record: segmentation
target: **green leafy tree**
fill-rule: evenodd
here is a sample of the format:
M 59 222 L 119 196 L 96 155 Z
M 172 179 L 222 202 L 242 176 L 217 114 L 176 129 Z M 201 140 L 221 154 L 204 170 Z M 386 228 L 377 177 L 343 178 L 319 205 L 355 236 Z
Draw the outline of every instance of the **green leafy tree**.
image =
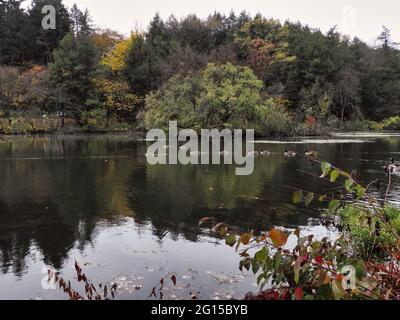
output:
M 100 95 L 101 102 L 103 107 L 106 112 L 107 124 L 107 128 L 110 120 L 110 119 L 115 118 L 121 121 L 124 119 L 127 120 L 131 120 L 135 119 L 140 103 L 140 99 L 135 95 L 129 92 L 129 85 L 125 82 L 121 81 L 109 80 L 104 78 L 94 79 L 94 81 L 97 93 Z
M 245 126 L 250 121 L 254 119 L 257 107 L 261 102 L 261 97 L 260 92 L 263 85 L 261 81 L 257 79 L 252 70 L 246 67 L 239 67 L 229 63 L 224 65 L 209 64 L 203 73 L 203 84 L 205 88 L 206 94 L 203 98 L 205 125 L 221 127 L 228 126 L 231 121 L 235 121 L 241 127 Z
M 148 128 L 154 126 L 163 127 L 167 126 L 169 120 L 177 120 L 181 126 L 199 128 L 213 127 L 220 128 L 235 126 L 244 128 L 256 119 L 257 108 L 261 103 L 261 93 L 262 83 L 249 68 L 236 66 L 231 64 L 219 65 L 210 63 L 203 72 L 185 76 L 179 75 L 170 79 L 162 89 L 147 96 L 146 101 L 146 113 L 145 122 Z
M 201 112 L 201 98 L 204 94 L 200 74 L 190 74 L 186 76 L 179 74 L 167 81 L 165 85 L 157 91 L 151 93 L 146 96 L 146 105 L 144 121 L 147 128 L 168 128 L 169 121 L 178 120 L 178 125 L 184 128 L 195 128 L 200 129 L 202 123 Z

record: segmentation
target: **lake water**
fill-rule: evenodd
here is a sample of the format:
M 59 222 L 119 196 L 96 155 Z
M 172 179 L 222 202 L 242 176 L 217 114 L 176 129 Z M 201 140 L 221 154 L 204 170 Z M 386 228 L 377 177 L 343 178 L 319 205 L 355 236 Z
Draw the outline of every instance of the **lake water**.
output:
M 161 277 L 177 276 L 177 287 L 167 286 L 164 293 L 167 298 L 188 298 L 194 293 L 201 299 L 218 299 L 241 298 L 249 291 L 258 291 L 251 273 L 241 273 L 238 268 L 239 258 L 232 248 L 226 246 L 198 225 L 199 218 L 209 216 L 244 229 L 265 230 L 274 226 L 293 227 L 304 226 L 316 232 L 321 208 L 296 206 L 291 203 L 292 187 L 323 193 L 333 186 L 306 173 L 320 173 L 304 156 L 305 150 L 318 150 L 320 158 L 346 170 L 356 169 L 362 181 L 368 182 L 379 178 L 384 181 L 380 190 L 375 191 L 378 197 L 385 197 L 386 177 L 383 168 L 392 156 L 400 161 L 400 135 L 392 135 L 377 137 L 366 134 L 348 134 L 326 139 L 314 139 L 278 141 L 260 141 L 255 147 L 273 152 L 269 157 L 256 158 L 254 174 L 244 177 L 235 176 L 235 166 L 150 166 L 145 161 L 146 143 L 124 136 L 68 137 L 28 137 L 0 138 L 0 299 L 63 299 L 68 298 L 58 290 L 44 290 L 42 284 L 49 266 L 61 272 L 66 279 L 74 280 L 74 260 L 78 261 L 84 271 L 95 284 L 117 282 L 119 286 L 117 299 L 146 299 Z M 395 177 L 389 199 L 398 206 L 400 199 L 400 178 Z M 286 148 L 300 152 L 296 158 L 286 158 L 282 155 Z M 73 288 L 81 289 L 73 280 Z

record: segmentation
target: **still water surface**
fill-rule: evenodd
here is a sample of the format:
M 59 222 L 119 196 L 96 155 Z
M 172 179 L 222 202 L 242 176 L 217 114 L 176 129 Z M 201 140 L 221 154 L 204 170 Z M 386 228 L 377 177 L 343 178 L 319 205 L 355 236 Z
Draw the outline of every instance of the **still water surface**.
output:
M 319 192 L 328 191 L 331 185 L 315 178 L 305 172 L 319 173 L 303 155 L 306 150 L 318 150 L 319 157 L 347 170 L 356 169 L 364 182 L 380 178 L 385 181 L 383 168 L 391 156 L 400 160 L 400 136 L 345 135 L 334 138 L 284 141 L 260 141 L 255 148 L 272 151 L 270 157 L 256 158 L 254 174 L 246 177 L 235 176 L 235 166 L 150 166 L 145 162 L 146 143 L 122 136 L 72 137 L 28 137 L 0 138 L 0 299 L 66 299 L 59 290 L 43 290 L 42 285 L 46 268 L 51 267 L 61 272 L 66 279 L 74 279 L 74 260 L 78 261 L 93 283 L 118 282 L 119 288 L 118 299 L 146 299 L 159 278 L 175 273 L 179 281 L 176 288 L 167 287 L 164 294 L 170 298 L 189 298 L 191 293 L 196 293 L 200 299 L 219 299 L 240 298 L 249 291 L 257 291 L 252 275 L 238 271 L 239 258 L 232 248 L 227 247 L 198 226 L 199 219 L 208 215 L 243 229 L 264 230 L 273 226 L 295 227 L 306 226 L 314 230 L 321 212 L 319 208 L 307 208 L 291 204 L 292 186 Z M 389 200 L 398 205 L 400 200 L 400 178 L 395 178 Z M 286 148 L 300 152 L 296 158 L 286 158 L 282 155 Z M 378 197 L 384 197 L 386 184 L 376 191 Z

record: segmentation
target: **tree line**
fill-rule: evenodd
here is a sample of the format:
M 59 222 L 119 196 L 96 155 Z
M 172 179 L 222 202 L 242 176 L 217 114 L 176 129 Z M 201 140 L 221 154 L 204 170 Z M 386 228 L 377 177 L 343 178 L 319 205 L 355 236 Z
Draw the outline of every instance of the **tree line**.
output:
M 88 11 L 82 11 L 75 4 L 69 11 L 60 0 L 33 0 L 29 8 L 23 9 L 19 0 L 9 0 L 0 2 L 0 118 L 7 118 L 13 124 L 13 118 L 31 120 L 39 114 L 58 114 L 57 126 L 65 126 L 65 119 L 72 119 L 82 126 L 109 127 L 110 123 L 127 124 L 130 128 L 141 129 L 166 126 L 169 120 L 176 120 L 184 127 L 232 127 L 255 128 L 258 135 L 290 135 L 319 133 L 356 124 L 379 128 L 400 128 L 400 56 L 398 46 L 391 39 L 390 31 L 385 26 L 372 47 L 361 40 L 340 34 L 335 27 L 325 33 L 297 22 L 269 19 L 260 14 L 252 16 L 245 12 L 225 14 L 215 12 L 203 20 L 192 14 L 177 20 L 173 15 L 164 21 L 157 13 L 145 31 L 135 31 L 127 38 L 115 31 L 95 28 Z M 42 6 L 51 4 L 56 8 L 57 26 L 55 30 L 44 30 L 41 26 L 43 17 Z M 6 126 L 0 121 L 0 128 L 4 131 Z

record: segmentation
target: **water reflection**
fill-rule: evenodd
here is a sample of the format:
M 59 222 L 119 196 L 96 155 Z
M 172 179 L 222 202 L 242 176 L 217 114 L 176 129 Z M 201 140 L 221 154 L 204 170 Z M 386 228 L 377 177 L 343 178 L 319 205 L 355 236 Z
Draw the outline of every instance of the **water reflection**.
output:
M 146 144 L 121 136 L 107 137 L 1 138 L 0 148 L 0 269 L 3 274 L 13 274 L 22 279 L 29 273 L 29 265 L 25 262 L 32 252 L 32 245 L 40 251 L 42 262 L 61 270 L 75 249 L 82 251 L 89 245 L 95 247 L 100 254 L 105 254 L 95 241 L 99 224 L 104 227 L 122 225 L 126 218 L 132 219 L 137 227 L 133 232 L 139 234 L 150 228 L 152 234 L 161 244 L 166 235 L 178 243 L 184 239 L 197 243 L 202 233 L 197 221 L 204 216 L 215 216 L 218 221 L 223 221 L 247 229 L 264 229 L 273 225 L 293 227 L 306 224 L 310 217 L 318 217 L 320 211 L 291 205 L 291 187 L 300 187 L 307 190 L 329 191 L 329 185 L 304 173 L 316 170 L 303 155 L 306 149 L 319 150 L 319 156 L 345 169 L 357 169 L 362 180 L 384 179 L 385 175 L 382 168 L 390 157 L 400 150 L 400 137 L 386 137 L 370 143 L 298 144 L 289 147 L 300 151 L 297 158 L 283 158 L 283 151 L 289 146 L 280 144 L 259 144 L 258 148 L 268 149 L 272 152 L 271 156 L 257 159 L 253 175 L 246 177 L 235 176 L 235 166 L 150 166 L 145 163 Z M 390 199 L 398 202 L 399 185 L 396 180 Z M 376 191 L 379 196 L 384 197 L 385 188 Z

